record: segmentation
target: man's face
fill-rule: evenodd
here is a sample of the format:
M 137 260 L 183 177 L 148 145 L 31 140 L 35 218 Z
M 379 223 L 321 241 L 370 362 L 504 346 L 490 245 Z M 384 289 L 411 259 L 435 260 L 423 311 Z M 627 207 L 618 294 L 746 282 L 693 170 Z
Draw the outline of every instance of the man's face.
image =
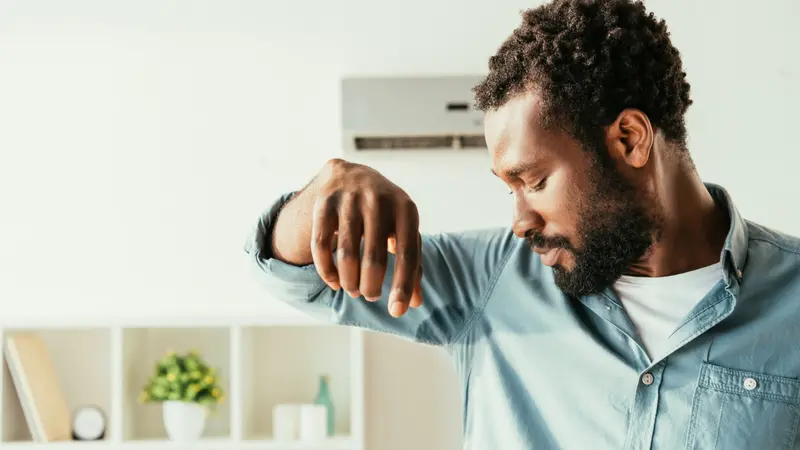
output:
M 577 296 L 597 293 L 608 287 L 632 265 L 642 258 L 651 244 L 658 222 L 647 196 L 634 187 L 611 164 L 601 164 L 599 154 L 608 155 L 604 142 L 595 143 L 590 147 L 577 141 L 564 131 L 543 128 L 540 121 L 542 104 L 535 95 L 514 98 L 499 109 L 486 114 L 485 131 L 494 173 L 508 185 L 515 201 L 514 231 L 517 236 L 527 239 L 533 250 L 541 255 L 543 263 L 554 268 L 556 284 L 567 294 Z

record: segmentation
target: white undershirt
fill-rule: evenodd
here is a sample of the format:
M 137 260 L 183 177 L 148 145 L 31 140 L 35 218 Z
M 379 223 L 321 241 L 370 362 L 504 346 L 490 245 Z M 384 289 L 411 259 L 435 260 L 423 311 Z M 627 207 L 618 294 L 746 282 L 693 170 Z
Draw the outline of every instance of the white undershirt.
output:
M 671 276 L 654 278 L 644 277 L 623 276 L 614 285 L 614 290 L 639 334 L 651 359 L 656 360 L 669 351 L 668 338 L 690 311 L 722 278 L 721 264 L 717 263 L 697 270 Z

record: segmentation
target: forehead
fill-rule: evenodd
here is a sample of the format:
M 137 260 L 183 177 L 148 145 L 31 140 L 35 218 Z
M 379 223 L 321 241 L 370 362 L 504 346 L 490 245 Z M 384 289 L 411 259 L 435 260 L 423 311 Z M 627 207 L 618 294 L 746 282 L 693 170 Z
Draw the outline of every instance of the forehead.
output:
M 568 157 L 570 152 L 580 145 L 565 133 L 542 126 L 543 103 L 538 95 L 531 93 L 512 98 L 500 108 L 486 113 L 484 123 L 484 132 L 492 163 L 492 171 L 502 177 L 508 172 L 518 172 L 522 166 L 528 167 L 543 164 Z

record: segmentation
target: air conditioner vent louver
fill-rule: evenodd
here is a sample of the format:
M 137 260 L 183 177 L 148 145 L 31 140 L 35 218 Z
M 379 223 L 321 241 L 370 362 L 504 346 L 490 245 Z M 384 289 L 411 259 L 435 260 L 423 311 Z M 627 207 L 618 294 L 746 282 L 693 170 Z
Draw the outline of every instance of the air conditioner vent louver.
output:
M 486 144 L 483 132 L 483 113 L 473 107 L 473 88 L 483 77 L 475 76 L 404 77 L 345 78 L 342 83 L 342 133 L 346 152 L 356 151 L 449 150 L 486 150 Z
M 399 150 L 422 149 L 486 149 L 485 139 L 483 135 L 475 136 L 472 135 L 468 136 L 412 136 L 390 137 L 354 137 L 354 145 L 355 149 L 360 151 L 367 150 Z

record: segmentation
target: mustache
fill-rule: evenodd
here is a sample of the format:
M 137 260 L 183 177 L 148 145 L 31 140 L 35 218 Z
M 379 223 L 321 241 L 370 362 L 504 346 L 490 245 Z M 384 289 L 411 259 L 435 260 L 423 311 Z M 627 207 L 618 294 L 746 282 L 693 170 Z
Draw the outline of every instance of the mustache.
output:
M 567 238 L 559 236 L 548 237 L 536 232 L 529 232 L 526 237 L 526 241 L 531 248 L 541 248 L 550 249 L 561 248 L 569 250 L 573 249 Z

